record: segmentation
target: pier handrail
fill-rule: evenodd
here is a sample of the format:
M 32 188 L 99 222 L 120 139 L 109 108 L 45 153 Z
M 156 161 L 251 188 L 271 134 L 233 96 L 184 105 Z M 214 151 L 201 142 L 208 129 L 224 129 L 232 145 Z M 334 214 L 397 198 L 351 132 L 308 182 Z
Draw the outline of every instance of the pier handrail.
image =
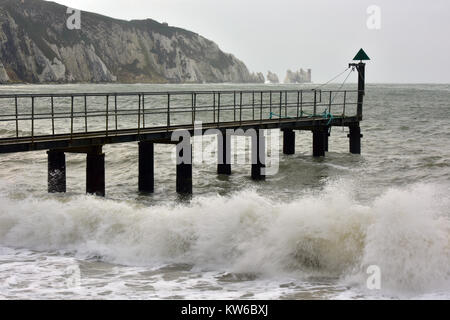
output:
M 9 94 L 0 93 L 0 99 L 5 98 L 12 98 L 17 97 L 21 98 L 30 97 L 41 97 L 39 98 L 48 97 L 68 97 L 72 96 L 77 97 L 94 97 L 113 96 L 117 93 L 117 96 L 135 96 L 142 94 L 147 96 L 156 95 L 168 95 L 166 94 L 175 95 L 198 94 L 207 94 L 220 93 L 224 94 L 243 93 L 274 93 L 285 92 L 290 93 L 305 92 L 316 92 L 320 93 L 331 92 L 335 93 L 352 92 L 358 92 L 358 90 L 332 90 L 310 89 L 306 90 L 284 89 L 275 89 L 271 90 L 212 90 L 190 91 L 189 90 L 183 91 L 144 91 L 122 92 L 93 92 L 79 93 L 75 92 L 57 93 L 27 93 Z
M 15 136 L 4 136 L 0 133 L 0 142 L 14 139 L 34 139 L 41 136 L 55 136 L 59 134 L 55 122 L 64 120 L 69 122 L 63 133 L 69 135 L 71 140 L 74 134 L 103 132 L 105 136 L 117 133 L 122 124 L 119 119 L 126 117 L 137 117 L 133 128 L 126 128 L 137 130 L 138 134 L 142 130 L 150 128 L 165 128 L 169 130 L 180 125 L 176 123 L 177 116 L 183 114 L 192 115 L 184 118 L 184 124 L 194 125 L 197 120 L 201 120 L 203 114 L 208 114 L 205 123 L 216 125 L 233 122 L 240 124 L 247 122 L 280 121 L 284 119 L 298 120 L 308 118 L 322 118 L 335 112 L 335 116 L 345 117 L 349 107 L 358 105 L 357 97 L 361 92 L 357 90 L 275 90 L 238 90 L 181 91 L 141 92 L 65 93 L 40 93 L 0 94 L 0 132 L 3 126 L 9 123 L 14 125 Z M 36 123 L 42 121 L 50 121 L 45 133 L 37 133 Z M 125 104 L 129 105 L 135 103 L 134 107 L 121 107 L 119 98 L 126 98 Z M 95 121 L 95 128 L 90 131 L 89 120 Z M 29 101 L 22 112 L 20 104 Z M 88 104 L 95 98 L 94 106 Z M 159 123 L 154 122 L 157 117 Z M 223 115 L 229 113 L 228 117 Z

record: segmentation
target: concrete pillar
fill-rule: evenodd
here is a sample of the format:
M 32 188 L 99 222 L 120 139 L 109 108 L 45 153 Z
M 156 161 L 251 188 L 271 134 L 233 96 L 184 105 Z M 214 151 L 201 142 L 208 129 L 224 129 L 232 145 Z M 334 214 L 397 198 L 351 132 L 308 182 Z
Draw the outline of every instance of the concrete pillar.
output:
M 178 144 L 176 150 L 177 154 L 176 177 L 176 189 L 177 193 L 184 194 L 192 194 L 193 190 L 192 169 L 192 144 L 184 142 Z
M 252 166 L 251 175 L 253 180 L 265 180 L 266 176 L 263 172 L 261 172 L 263 168 L 265 168 L 265 138 L 263 130 L 256 130 L 256 135 L 252 137 Z
M 139 175 L 138 179 L 139 191 L 145 193 L 154 193 L 154 143 L 147 141 L 139 142 Z
M 325 131 L 323 128 L 313 129 L 313 156 L 316 157 L 324 157 L 325 155 L 325 135 L 324 131 Z
M 348 135 L 350 142 L 350 152 L 353 154 L 361 154 L 361 139 L 364 135 L 361 135 L 361 130 L 359 124 L 355 125 L 349 126 L 350 132 Z
M 65 152 L 51 150 L 47 152 L 48 156 L 48 193 L 66 193 L 66 169 Z
M 104 197 L 105 195 L 105 155 L 102 151 L 102 147 L 100 146 L 87 153 L 86 178 L 86 193 L 91 194 Z
M 285 129 L 287 130 L 283 130 L 283 153 L 286 155 L 291 155 L 295 154 L 295 131 L 294 131 L 290 129 Z
M 229 175 L 231 175 L 231 136 L 226 134 L 226 130 L 222 130 L 222 138 L 218 136 L 218 174 Z

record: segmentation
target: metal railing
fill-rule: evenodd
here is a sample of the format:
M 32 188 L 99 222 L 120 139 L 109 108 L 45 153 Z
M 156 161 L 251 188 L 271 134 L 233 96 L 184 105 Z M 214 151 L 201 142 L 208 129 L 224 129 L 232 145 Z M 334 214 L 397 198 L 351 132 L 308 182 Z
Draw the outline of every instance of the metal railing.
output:
M 60 94 L 0 94 L 0 140 L 16 138 L 33 140 L 37 137 L 46 136 L 67 135 L 99 133 L 105 136 L 117 134 L 124 130 L 136 130 L 138 134 L 143 130 L 152 129 L 171 130 L 183 125 L 193 125 L 198 121 L 211 125 L 220 125 L 226 123 L 240 124 L 249 122 L 280 121 L 284 119 L 298 120 L 307 118 L 356 116 L 358 90 L 327 91 L 317 90 L 258 90 L 256 91 L 195 91 L 119 93 L 82 93 Z

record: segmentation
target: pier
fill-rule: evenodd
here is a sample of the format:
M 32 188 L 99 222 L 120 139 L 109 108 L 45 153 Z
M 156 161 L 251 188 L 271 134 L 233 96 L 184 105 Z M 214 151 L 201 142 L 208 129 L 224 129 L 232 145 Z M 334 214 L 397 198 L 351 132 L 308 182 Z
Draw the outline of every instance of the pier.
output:
M 287 155 L 295 154 L 296 131 L 312 131 L 313 157 L 324 157 L 328 148 L 328 140 L 332 127 L 349 127 L 349 151 L 354 154 L 361 154 L 361 134 L 360 123 L 363 118 L 363 104 L 365 89 L 365 65 L 362 61 L 348 65 L 358 72 L 358 87 L 353 90 L 246 90 L 149 92 L 23 94 L 0 94 L 0 103 L 4 106 L 0 112 L 0 128 L 9 128 L 8 132 L 15 132 L 10 137 L 0 133 L 0 154 L 39 151 L 48 151 L 48 191 L 52 193 L 66 192 L 66 153 L 86 153 L 86 193 L 105 196 L 105 154 L 102 146 L 120 143 L 138 143 L 138 191 L 145 193 L 153 193 L 155 189 L 154 172 L 154 149 L 159 144 L 176 144 L 177 158 L 192 159 L 192 148 L 179 148 L 181 141 L 173 141 L 173 134 L 183 129 L 193 135 L 197 121 L 202 121 L 202 134 L 209 134 L 213 128 L 222 132 L 222 138 L 218 140 L 218 159 L 217 172 L 221 175 L 232 174 L 231 155 L 231 137 L 226 131 L 230 129 L 245 131 L 253 128 L 257 134 L 252 139 L 252 162 L 251 175 L 254 180 L 265 180 L 262 170 L 264 166 L 265 143 L 264 130 L 277 129 L 283 131 L 283 153 Z M 193 189 L 192 174 L 192 161 L 183 161 L 176 164 L 176 191 L 182 194 L 191 194 Z M 182 143 L 193 143 L 191 139 Z

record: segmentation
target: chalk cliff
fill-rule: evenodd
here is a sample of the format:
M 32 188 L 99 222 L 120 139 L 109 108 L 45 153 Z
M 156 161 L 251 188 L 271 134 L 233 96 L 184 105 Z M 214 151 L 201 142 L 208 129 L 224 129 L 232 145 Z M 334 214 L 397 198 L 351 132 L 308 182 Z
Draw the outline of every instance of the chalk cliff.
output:
M 231 82 L 235 83 L 264 82 L 264 77 L 259 74 L 251 74 L 244 63 L 230 54 L 225 53 L 213 42 L 195 33 L 151 20 L 141 20 L 123 21 L 88 12 L 81 12 L 81 29 L 68 30 L 66 23 L 71 15 L 67 13 L 67 7 L 51 2 L 40 0 L 0 0 L 0 83 L 15 82 L 43 83 L 60 82 L 115 82 L 134 83 L 138 82 L 163 83 L 210 83 Z

